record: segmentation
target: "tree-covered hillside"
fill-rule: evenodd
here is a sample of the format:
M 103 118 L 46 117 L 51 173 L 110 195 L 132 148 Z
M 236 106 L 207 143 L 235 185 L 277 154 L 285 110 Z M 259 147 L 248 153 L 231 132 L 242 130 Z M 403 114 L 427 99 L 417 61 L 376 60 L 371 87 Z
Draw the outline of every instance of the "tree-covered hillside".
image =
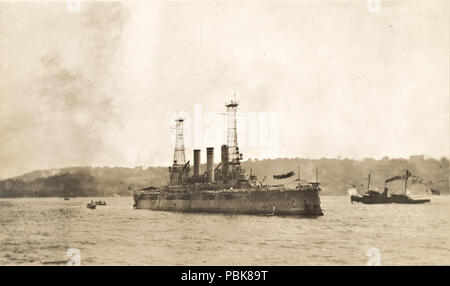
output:
M 345 195 L 348 185 L 354 185 L 360 190 L 367 188 L 367 178 L 369 170 L 394 170 L 407 169 L 417 177 L 411 183 L 423 183 L 444 194 L 449 194 L 449 161 L 446 157 L 439 160 L 419 158 L 407 159 L 390 159 L 385 157 L 381 161 L 368 158 L 360 161 L 349 159 L 304 159 L 296 158 L 290 159 L 286 158 L 261 160 L 250 160 L 242 162 L 242 166 L 247 170 L 247 174 L 252 173 L 258 175 L 258 181 L 262 181 L 265 176 L 264 184 L 274 184 L 279 182 L 273 179 L 273 174 L 283 174 L 293 171 L 297 174 L 291 180 L 297 179 L 299 167 L 301 179 L 309 181 L 315 181 L 315 168 L 318 167 L 319 180 L 323 191 L 321 195 Z M 112 167 L 72 167 L 69 168 L 35 171 L 13 178 L 0 181 L 0 197 L 11 197 L 40 196 L 44 197 L 55 196 L 98 196 L 131 195 L 131 189 L 149 186 L 161 186 L 168 182 L 168 171 L 167 167 L 134 168 Z M 200 168 L 204 172 L 204 164 Z
M 377 160 L 369 158 L 360 161 L 349 159 L 302 159 L 297 158 L 291 159 L 286 158 L 280 159 L 246 161 L 242 165 L 247 168 L 251 168 L 253 173 L 258 174 L 258 178 L 262 178 L 267 175 L 265 182 L 274 183 L 273 174 L 283 174 L 293 170 L 298 176 L 298 168 L 300 168 L 300 178 L 309 181 L 316 181 L 315 167 L 318 167 L 318 173 L 319 181 L 324 194 L 345 194 L 348 186 L 355 185 L 360 192 L 367 188 L 368 174 L 370 170 L 381 170 L 386 171 L 384 177 L 380 173 L 378 179 L 387 179 L 391 175 L 395 175 L 399 173 L 394 170 L 408 169 L 413 175 L 419 177 L 414 180 L 411 179 L 411 183 L 423 183 L 434 189 L 438 190 L 444 194 L 449 194 L 449 161 L 446 157 L 440 160 L 432 159 L 390 159 L 386 157 L 381 160 Z M 374 179 L 378 178 L 374 175 Z

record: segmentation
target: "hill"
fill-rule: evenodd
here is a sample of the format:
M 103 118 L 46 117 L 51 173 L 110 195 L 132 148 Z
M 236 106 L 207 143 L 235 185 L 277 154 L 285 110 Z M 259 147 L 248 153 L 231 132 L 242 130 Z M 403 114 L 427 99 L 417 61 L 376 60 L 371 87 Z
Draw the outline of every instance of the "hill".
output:
M 242 166 L 249 172 L 258 175 L 258 181 L 262 181 L 266 177 L 264 183 L 279 183 L 273 179 L 273 174 L 284 174 L 291 171 L 295 172 L 297 178 L 299 166 L 301 179 L 315 181 L 315 168 L 318 167 L 319 179 L 323 191 L 321 195 L 345 195 L 348 185 L 353 185 L 363 192 L 367 186 L 367 177 L 369 170 L 390 170 L 407 169 L 420 179 L 414 181 L 426 184 L 444 194 L 449 194 L 449 161 L 446 157 L 440 160 L 419 158 L 407 159 L 390 159 L 386 157 L 381 160 L 367 158 L 363 160 L 341 159 L 312 159 L 288 158 L 257 160 L 250 160 L 242 162 Z M 28 197 L 32 196 L 43 197 L 57 196 L 61 197 L 68 196 L 96 196 L 131 195 L 131 189 L 153 185 L 158 186 L 166 184 L 169 178 L 167 167 L 132 168 L 116 167 L 71 167 L 67 168 L 35 171 L 16 177 L 0 181 L 0 197 Z M 204 171 L 204 164 L 200 167 Z
M 272 174 L 283 174 L 293 170 L 298 176 L 298 167 L 300 167 L 300 174 L 302 180 L 315 181 L 315 168 L 318 168 L 319 181 L 324 195 L 341 195 L 346 194 L 348 186 L 353 185 L 357 187 L 359 192 L 365 191 L 367 187 L 368 174 L 370 170 L 396 170 L 407 169 L 421 180 L 413 180 L 409 183 L 424 183 L 433 189 L 438 190 L 443 194 L 449 194 L 449 161 L 446 157 L 440 160 L 432 159 L 390 159 L 385 156 L 382 160 L 378 160 L 367 158 L 363 160 L 341 159 L 330 159 L 326 158 L 318 159 L 301 159 L 297 158 L 291 159 L 287 158 L 247 161 L 242 163 L 243 167 L 251 168 L 253 173 L 257 173 L 259 177 L 268 176 L 265 182 L 275 183 Z M 383 179 L 383 182 L 389 175 L 388 171 Z
M 131 195 L 130 189 L 150 185 L 162 185 L 168 180 L 167 168 L 159 167 L 151 167 L 147 169 L 141 168 L 105 167 L 71 167 L 67 168 L 35 171 L 13 178 L 0 181 L 0 197 L 25 197 L 36 196 L 38 197 L 93 196 Z

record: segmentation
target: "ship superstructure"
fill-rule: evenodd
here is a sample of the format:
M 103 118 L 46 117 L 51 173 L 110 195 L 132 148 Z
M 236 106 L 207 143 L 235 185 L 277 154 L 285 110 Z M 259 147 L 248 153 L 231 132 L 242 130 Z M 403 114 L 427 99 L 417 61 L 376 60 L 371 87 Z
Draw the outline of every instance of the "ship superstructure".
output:
M 169 211 L 214 212 L 256 214 L 289 215 L 322 215 L 319 194 L 320 188 L 318 182 L 307 182 L 302 184 L 300 178 L 294 187 L 281 184 L 277 185 L 265 185 L 257 181 L 257 177 L 254 173 L 247 176 L 240 163 L 243 157 L 239 150 L 237 134 L 237 113 L 238 101 L 235 99 L 225 103 L 227 120 L 227 142 L 220 148 L 221 161 L 214 167 L 214 147 L 206 147 L 206 170 L 200 174 L 201 149 L 193 149 L 193 174 L 191 174 L 190 161 L 185 162 L 185 152 L 183 140 L 183 127 L 184 119 L 180 117 L 175 118 L 176 128 L 175 147 L 173 164 L 169 169 L 170 177 L 169 184 L 160 188 L 150 187 L 134 191 L 134 208 Z

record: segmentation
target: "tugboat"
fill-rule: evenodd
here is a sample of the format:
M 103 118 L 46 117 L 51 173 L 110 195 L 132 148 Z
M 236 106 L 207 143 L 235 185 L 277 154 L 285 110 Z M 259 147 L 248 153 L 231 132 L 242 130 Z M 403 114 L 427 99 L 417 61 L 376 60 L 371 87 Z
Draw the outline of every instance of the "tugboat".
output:
M 425 203 L 430 202 L 430 199 L 414 199 L 407 195 L 407 184 L 408 178 L 413 175 L 407 170 L 403 170 L 405 173 L 405 175 L 397 176 L 392 177 L 385 180 L 385 184 L 383 193 L 378 192 L 370 189 L 371 170 L 369 173 L 368 186 L 368 190 L 365 194 L 361 196 L 355 195 L 351 195 L 351 202 L 360 202 L 366 204 L 385 204 L 389 203 L 410 204 L 414 204 Z M 386 184 L 395 180 L 400 180 L 404 178 L 405 179 L 404 194 L 393 194 L 389 195 L 389 190 Z

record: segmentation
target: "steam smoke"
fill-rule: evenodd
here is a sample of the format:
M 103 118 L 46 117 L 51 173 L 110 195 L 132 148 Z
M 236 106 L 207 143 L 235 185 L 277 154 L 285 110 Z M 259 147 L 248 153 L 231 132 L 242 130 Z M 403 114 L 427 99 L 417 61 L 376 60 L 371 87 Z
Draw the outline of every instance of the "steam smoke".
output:
M 91 165 L 104 144 L 102 134 L 107 124 L 116 114 L 114 99 L 120 89 L 120 83 L 114 71 L 122 62 L 122 38 L 121 31 L 129 15 L 121 2 L 83 2 L 81 13 L 71 13 L 70 16 L 78 17 L 79 29 L 75 28 L 74 36 L 67 33 L 67 37 L 76 37 L 78 45 L 76 53 L 69 54 L 65 47 L 55 46 L 52 50 L 40 53 L 35 51 L 40 66 L 30 82 L 24 83 L 23 89 L 10 96 L 21 96 L 25 99 L 21 106 L 8 105 L 9 113 L 5 116 L 8 120 L 8 124 L 2 124 L 1 128 L 2 134 L 0 156 L 3 168 L 8 168 L 9 164 L 24 167 L 25 157 L 34 157 L 33 165 L 28 168 L 43 168 L 56 165 L 65 166 L 65 162 L 74 162 L 80 165 Z M 64 3 L 52 3 L 52 5 L 67 5 Z M 58 17 L 53 24 L 59 25 Z M 16 148 L 20 142 L 22 148 Z M 37 5 L 37 10 L 42 6 Z M 16 109 L 21 111 L 11 112 Z

